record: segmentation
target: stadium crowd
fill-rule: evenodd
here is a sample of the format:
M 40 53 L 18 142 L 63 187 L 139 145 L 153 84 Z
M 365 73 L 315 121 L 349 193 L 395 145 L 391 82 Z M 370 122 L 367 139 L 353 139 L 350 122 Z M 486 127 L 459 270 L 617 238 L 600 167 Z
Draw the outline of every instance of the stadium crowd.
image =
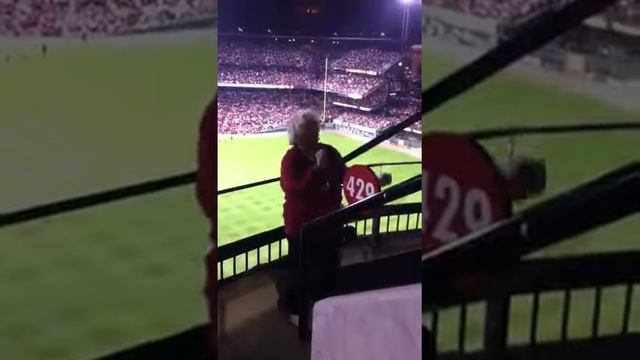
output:
M 281 91 L 265 90 L 230 90 L 220 89 L 218 96 L 218 132 L 222 134 L 246 134 L 257 133 L 284 128 L 286 124 L 295 113 L 302 108 L 317 107 L 322 103 L 320 97 L 309 92 L 289 92 L 285 94 Z
M 218 71 L 218 83 L 260 85 L 271 85 L 294 86 L 309 88 L 313 88 L 314 79 L 309 73 L 299 71 L 294 69 L 255 67 L 244 67 L 226 66 L 220 65 Z
M 503 22 L 525 16 L 535 15 L 548 9 L 564 5 L 574 0 L 424 0 L 422 4 L 439 6 L 463 13 L 475 15 L 479 17 L 493 19 Z M 633 26 L 640 26 L 640 0 L 621 0 L 608 14 L 614 21 Z
M 252 90 L 220 89 L 218 101 L 218 131 L 222 134 L 250 134 L 282 129 L 290 119 L 295 112 L 303 108 L 311 108 L 322 109 L 322 96 L 313 92 L 301 90 Z M 344 122 L 379 130 L 399 122 L 418 111 L 420 105 L 410 104 L 388 106 L 381 111 L 372 112 L 354 111 L 328 104 L 327 109 L 327 117 L 329 121 L 339 119 Z M 420 123 L 411 127 L 420 132 Z
M 218 73 L 218 83 L 256 85 L 270 85 L 291 86 L 311 89 L 320 91 L 324 91 L 324 79 L 318 78 L 309 72 L 292 69 L 269 67 L 248 67 L 226 66 L 219 66 Z M 327 83 L 327 91 L 344 96 L 352 95 L 359 96 L 363 96 L 380 86 L 384 83 L 384 79 L 380 77 L 363 76 L 348 74 L 331 73 L 328 78 Z
M 312 54 L 308 51 L 304 51 L 301 47 L 285 43 L 279 44 L 272 42 L 266 42 L 256 43 L 249 41 L 225 41 L 223 40 L 218 42 L 218 61 L 220 65 L 253 66 L 266 66 L 283 67 L 306 68 L 311 67 L 313 60 Z
M 345 111 L 337 117 L 340 121 L 373 129 L 380 130 L 392 125 L 396 124 L 406 119 L 411 115 L 418 111 L 418 107 L 412 105 L 400 107 L 388 106 L 381 111 L 374 112 L 350 111 Z M 421 131 L 421 123 L 411 125 L 411 129 L 418 131 Z
M 374 108 L 378 107 L 382 105 L 386 102 L 388 95 L 388 91 L 387 87 L 383 86 L 373 92 L 362 99 L 358 100 L 335 95 L 330 96 L 329 99 L 330 102 L 339 102 L 361 107 Z
M 327 91 L 342 95 L 355 95 L 361 97 L 374 90 L 384 83 L 384 79 L 379 77 L 364 76 L 348 74 L 331 73 L 328 78 L 327 85 Z M 318 90 L 324 90 L 324 81 L 316 81 L 311 88 Z
M 198 19 L 212 16 L 216 12 L 217 5 L 215 0 L 47 0 L 0 0 L 0 35 L 7 36 L 72 36 L 97 34 L 102 35 L 119 34 Z
M 224 38 L 219 41 L 219 65 L 292 67 L 308 69 L 314 67 L 324 67 L 324 60 L 327 55 L 330 59 L 330 68 L 339 70 L 350 69 L 372 71 L 382 74 L 387 68 L 400 60 L 402 56 L 401 52 L 383 50 L 375 48 L 363 48 L 346 51 L 342 51 L 331 47 L 326 47 L 317 43 L 304 43 L 276 42 L 271 39 L 265 40 L 232 39 Z
M 335 69 L 350 69 L 374 71 L 380 74 L 399 61 L 401 57 L 401 53 L 390 51 L 385 51 L 373 48 L 365 48 L 363 49 L 356 49 L 348 51 L 339 55 L 336 59 L 331 61 L 331 67 Z

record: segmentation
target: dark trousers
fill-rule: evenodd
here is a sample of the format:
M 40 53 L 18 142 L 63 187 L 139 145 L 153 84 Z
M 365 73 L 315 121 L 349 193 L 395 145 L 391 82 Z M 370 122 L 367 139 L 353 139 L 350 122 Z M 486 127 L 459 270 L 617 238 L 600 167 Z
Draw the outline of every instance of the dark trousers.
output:
M 304 242 L 307 253 L 309 275 L 304 279 L 299 272 L 300 246 L 300 239 L 291 237 L 287 239 L 289 246 L 289 254 L 280 268 L 276 270 L 275 276 L 276 288 L 278 295 L 278 308 L 291 314 L 299 315 L 300 287 L 303 281 L 305 286 L 311 291 L 310 295 L 316 298 L 325 297 L 330 293 L 335 284 L 339 267 L 339 252 L 335 235 L 315 241 Z
M 422 330 L 423 342 L 423 355 L 424 353 L 423 359 L 428 360 L 435 360 L 437 356 L 436 349 L 435 339 L 432 333 L 424 325 Z

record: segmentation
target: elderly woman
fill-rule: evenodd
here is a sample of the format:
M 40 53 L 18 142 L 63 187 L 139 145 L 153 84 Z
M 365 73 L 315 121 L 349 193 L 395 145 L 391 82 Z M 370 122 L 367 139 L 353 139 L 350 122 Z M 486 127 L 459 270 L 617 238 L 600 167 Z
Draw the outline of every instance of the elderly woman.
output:
M 320 121 L 318 115 L 310 110 L 304 110 L 297 113 L 291 120 L 288 127 L 290 148 L 283 157 L 281 164 L 281 175 L 280 184 L 285 196 L 284 213 L 285 232 L 289 245 L 289 253 L 285 271 L 278 277 L 276 285 L 279 296 L 278 305 L 280 309 L 289 312 L 292 323 L 297 324 L 298 302 L 295 280 L 302 227 L 305 223 L 338 210 L 341 206 L 341 186 L 345 165 L 340 153 L 334 147 L 319 142 Z M 317 256 L 322 263 L 321 268 L 329 271 L 337 266 L 337 251 L 333 254 L 330 249 L 334 247 L 336 234 L 327 233 L 326 252 L 330 256 Z M 330 280 L 331 274 L 327 273 L 326 277 Z

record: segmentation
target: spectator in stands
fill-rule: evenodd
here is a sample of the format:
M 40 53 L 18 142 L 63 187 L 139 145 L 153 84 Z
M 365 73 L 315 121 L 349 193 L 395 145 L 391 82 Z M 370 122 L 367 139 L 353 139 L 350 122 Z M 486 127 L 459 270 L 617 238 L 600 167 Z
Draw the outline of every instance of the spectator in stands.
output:
M 291 321 L 297 325 L 298 319 L 298 280 L 298 262 L 302 228 L 305 223 L 338 210 L 341 206 L 341 186 L 345 165 L 340 153 L 333 147 L 319 142 L 320 118 L 316 113 L 306 110 L 296 114 L 290 122 L 288 130 L 291 148 L 285 154 L 281 163 L 281 177 L 280 184 L 285 196 L 284 213 L 285 232 L 289 245 L 289 254 L 285 266 L 276 280 L 276 288 L 279 294 L 278 307 L 289 313 Z M 337 248 L 339 237 L 339 231 L 325 229 L 321 242 L 313 244 L 304 239 L 306 248 L 313 252 L 312 273 L 321 273 L 323 281 L 320 286 L 323 290 L 334 281 L 339 259 Z
M 196 193 L 198 202 L 210 225 L 209 237 L 211 241 L 211 248 L 205 259 L 206 282 L 204 291 L 207 303 L 210 323 L 210 331 L 206 340 L 208 359 L 215 359 L 217 352 L 217 245 L 215 237 L 216 225 L 214 221 L 216 212 L 217 188 L 217 182 L 215 162 L 216 158 L 217 95 L 208 105 L 200 124 L 198 148 L 198 160 Z

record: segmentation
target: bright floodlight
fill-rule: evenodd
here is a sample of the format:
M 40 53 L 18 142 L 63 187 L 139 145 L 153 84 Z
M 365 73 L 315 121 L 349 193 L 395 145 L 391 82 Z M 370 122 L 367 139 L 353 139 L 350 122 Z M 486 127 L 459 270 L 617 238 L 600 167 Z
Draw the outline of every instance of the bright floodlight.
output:
M 408 4 L 415 2 L 415 0 L 400 0 L 401 3 Z

